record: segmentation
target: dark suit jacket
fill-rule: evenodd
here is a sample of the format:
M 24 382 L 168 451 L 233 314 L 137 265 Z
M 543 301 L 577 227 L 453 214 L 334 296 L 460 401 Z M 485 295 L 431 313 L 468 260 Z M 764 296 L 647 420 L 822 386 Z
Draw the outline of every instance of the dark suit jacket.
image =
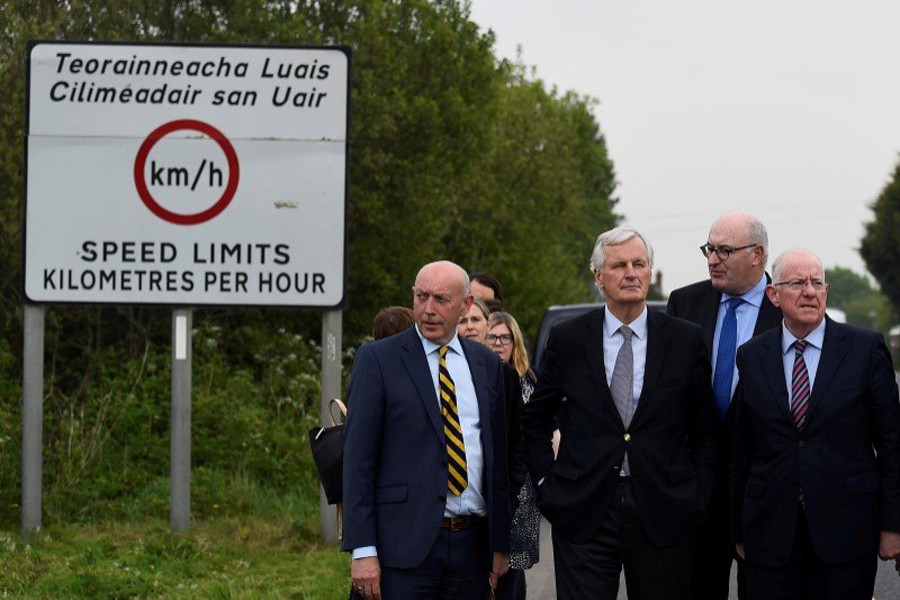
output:
M 711 360 L 712 356 L 714 336 L 722 293 L 713 287 L 711 281 L 707 279 L 675 290 L 670 294 L 667 305 L 668 314 L 697 323 L 702 328 L 704 341 Z M 722 499 L 721 506 L 712 507 L 721 512 L 721 519 L 727 522 L 727 494 L 731 451 L 733 444 L 734 420 L 734 407 L 731 403 L 726 414 L 724 422 L 718 431 L 719 455 L 716 483 L 716 497 Z M 754 337 L 764 331 L 780 326 L 782 319 L 782 313 L 764 294 L 753 332 Z M 767 284 L 772 279 L 766 274 Z
M 722 294 L 712 286 L 711 281 L 707 279 L 678 289 L 672 292 L 668 298 L 667 309 L 668 314 L 697 323 L 702 328 L 705 343 L 710 356 L 712 356 L 714 336 L 718 312 Z M 781 310 L 773 305 L 764 294 L 753 334 L 754 336 L 773 327 L 780 325 L 782 318 Z M 767 282 L 771 282 L 771 278 L 766 274 Z
M 799 493 L 802 486 L 806 517 L 812 541 L 822 561 L 833 564 L 849 561 L 876 552 L 880 530 L 900 531 L 900 405 L 890 355 L 880 334 L 827 320 L 822 352 L 809 402 L 804 430 L 798 431 L 790 414 L 788 385 L 785 379 L 781 348 L 781 327 L 759 335 L 738 349 L 737 360 L 741 380 L 733 402 L 737 404 L 737 421 L 731 477 L 732 530 L 736 540 L 745 544 L 747 562 L 767 566 L 783 566 L 789 558 L 796 527 Z
M 445 439 L 434 385 L 420 339 L 414 327 L 397 335 L 365 345 L 356 353 L 350 387 L 349 410 L 344 432 L 344 534 L 342 550 L 375 545 L 382 565 L 400 568 L 414 568 L 424 560 L 438 536 L 446 503 L 448 474 L 445 457 Z M 510 524 L 507 472 L 507 446 L 503 364 L 487 347 L 460 338 L 469 365 L 478 401 L 484 462 L 482 491 L 487 505 L 491 551 L 507 552 Z
M 534 482 L 545 480 L 538 486 L 539 508 L 561 536 L 576 543 L 592 539 L 606 516 L 618 482 L 619 470 L 627 446 L 634 494 L 647 536 L 656 545 L 667 546 L 690 542 L 704 513 L 710 496 L 715 454 L 715 417 L 710 380 L 710 368 L 699 326 L 655 311 L 648 311 L 648 343 L 643 388 L 631 424 L 626 431 L 613 400 L 606 380 L 603 355 L 605 309 L 584 314 L 555 326 L 551 332 L 537 387 L 522 412 L 527 464 Z M 558 459 L 554 462 L 550 440 L 556 415 L 562 433 Z

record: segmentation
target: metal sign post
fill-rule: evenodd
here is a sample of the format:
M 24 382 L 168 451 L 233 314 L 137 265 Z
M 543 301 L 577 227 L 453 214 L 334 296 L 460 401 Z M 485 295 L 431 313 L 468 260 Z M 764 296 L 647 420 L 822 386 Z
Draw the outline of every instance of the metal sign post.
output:
M 25 304 L 24 309 L 23 403 L 22 493 L 22 536 L 27 540 L 31 532 L 39 530 L 42 524 L 42 453 L 44 338 L 45 308 L 40 305 Z
M 192 312 L 189 308 L 173 309 L 171 388 L 171 420 L 170 465 L 171 491 L 170 526 L 173 531 L 183 532 L 188 530 L 190 522 L 191 425 L 191 386 Z

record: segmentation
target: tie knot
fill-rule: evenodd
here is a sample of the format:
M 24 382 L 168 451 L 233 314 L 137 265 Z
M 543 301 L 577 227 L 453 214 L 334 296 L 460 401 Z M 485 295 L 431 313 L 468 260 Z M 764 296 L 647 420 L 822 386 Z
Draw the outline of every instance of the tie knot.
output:
M 633 334 L 633 332 L 628 325 L 623 325 L 618 329 L 623 336 L 626 342 L 630 341 Z
M 442 360 L 446 355 L 449 349 L 449 346 L 442 346 L 439 350 L 439 356 Z
M 797 354 L 803 354 L 804 350 L 808 343 L 806 340 L 798 339 L 793 344 L 795 350 Z
M 734 312 L 744 301 L 742 297 L 735 297 L 727 300 L 727 310 Z

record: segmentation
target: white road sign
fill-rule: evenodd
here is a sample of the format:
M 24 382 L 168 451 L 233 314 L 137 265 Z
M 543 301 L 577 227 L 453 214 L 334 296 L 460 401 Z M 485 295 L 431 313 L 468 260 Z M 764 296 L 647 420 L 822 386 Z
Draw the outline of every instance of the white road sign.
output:
M 33 42 L 29 49 L 25 254 L 25 294 L 32 302 L 131 303 L 190 305 L 263 305 L 333 307 L 342 303 L 344 293 L 350 50 L 341 47 L 313 48 Z

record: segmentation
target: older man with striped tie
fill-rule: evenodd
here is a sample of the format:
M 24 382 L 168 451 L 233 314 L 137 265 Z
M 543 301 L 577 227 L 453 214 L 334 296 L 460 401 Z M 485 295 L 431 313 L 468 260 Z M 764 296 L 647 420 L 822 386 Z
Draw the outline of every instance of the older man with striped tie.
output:
M 373 599 L 424 600 L 443 598 L 482 600 L 506 569 L 510 527 L 503 364 L 487 347 L 457 336 L 457 324 L 473 302 L 466 271 L 452 262 L 440 261 L 421 267 L 412 290 L 416 326 L 398 334 L 361 347 L 355 358 L 349 394 L 349 417 L 345 426 L 344 483 L 344 550 L 352 552 L 351 575 L 356 595 Z
M 746 560 L 748 599 L 868 600 L 872 597 L 878 554 L 884 560 L 900 557 L 900 405 L 890 354 L 880 334 L 831 321 L 825 314 L 828 288 L 821 261 L 809 251 L 796 249 L 784 252 L 773 263 L 773 282 L 765 289 L 770 301 L 784 313 L 782 326 L 757 335 L 736 351 L 740 380 L 735 394 L 736 428 L 731 474 L 732 529 L 739 554 Z

